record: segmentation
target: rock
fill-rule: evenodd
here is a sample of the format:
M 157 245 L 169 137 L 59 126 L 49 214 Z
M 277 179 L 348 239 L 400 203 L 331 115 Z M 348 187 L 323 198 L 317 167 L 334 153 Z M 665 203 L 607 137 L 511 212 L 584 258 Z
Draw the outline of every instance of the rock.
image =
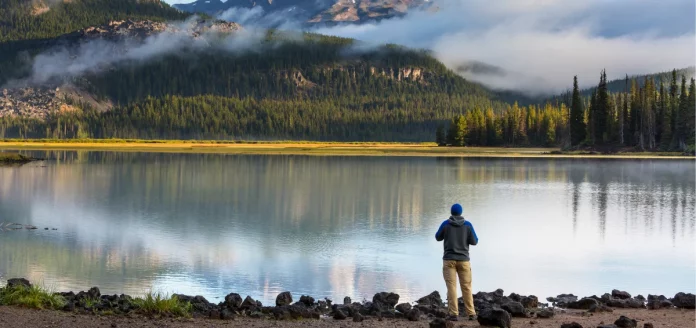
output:
M 373 302 L 373 306 L 377 304 L 381 304 L 386 306 L 390 309 L 394 308 L 394 306 L 398 303 L 399 297 L 399 295 L 394 293 L 381 292 L 381 293 L 374 294 L 372 304 Z
M 221 313 L 218 309 L 214 309 L 209 312 L 209 318 L 212 319 L 221 319 Z
M 645 302 L 646 300 L 646 298 L 642 295 L 639 294 L 638 296 L 634 297 L 635 299 Z
M 612 324 L 601 324 L 596 328 L 619 328 L 616 325 Z
M 226 308 L 222 310 L 220 314 L 220 319 L 225 320 L 234 320 L 236 315 L 235 315 L 234 311 L 231 310 L 227 308 Z
M 675 306 L 679 308 L 694 309 L 696 308 L 696 295 L 690 293 L 688 294 L 681 292 L 675 295 L 671 302 Z
M 100 298 L 101 294 L 99 288 L 97 287 L 93 287 L 88 290 L 87 294 L 90 298 L 95 299 Z
M 344 299 L 343 304 L 346 305 L 350 305 L 352 302 L 351 298 L 347 296 Z
M 555 314 L 555 310 L 549 308 L 545 308 L 541 310 L 536 314 L 538 318 L 542 318 L 547 319 L 553 318 Z
M 293 299 L 291 293 L 286 291 L 279 294 L 276 299 L 276 306 L 286 306 L 292 304 Z
M 609 312 L 613 312 L 613 310 L 605 305 L 603 304 L 598 304 L 594 305 L 594 303 L 588 310 L 588 312 L 593 313 Z
M 421 312 L 417 309 L 414 308 L 414 309 L 409 310 L 406 314 L 406 318 L 410 321 L 418 321 L 420 320 Z
M 643 327 L 644 328 L 654 328 L 653 324 L 651 323 L 645 323 Z
M 410 304 L 406 303 L 401 303 L 403 304 L 399 304 L 396 306 L 396 310 L 404 314 L 408 313 L 411 309 L 412 307 Z
M 315 304 L 315 300 L 313 297 L 306 295 L 302 295 L 300 298 L 299 302 L 309 307 L 313 306 Z
M 26 279 L 22 278 L 14 278 L 7 280 L 7 287 L 10 288 L 15 288 L 21 286 L 26 287 L 28 288 L 32 286 L 30 282 Z
M 599 302 L 595 299 L 591 298 L 584 298 L 580 300 L 568 303 L 567 303 L 566 307 L 570 309 L 580 309 L 587 310 L 591 308 L 593 306 L 598 306 Z
M 417 302 L 419 305 L 432 306 L 441 307 L 445 306 L 438 291 L 435 291 L 430 294 L 424 297 L 420 298 Z
M 576 322 L 572 322 L 570 323 L 565 323 L 561 325 L 561 328 L 583 328 L 583 326 Z
M 243 300 L 239 294 L 233 293 L 229 293 L 225 298 L 225 300 L 223 304 L 225 307 L 234 308 L 232 309 L 240 308 L 243 302 Z
M 655 295 L 649 294 L 647 300 L 650 301 L 663 301 L 668 299 L 663 295 Z
M 662 308 L 662 304 L 661 301 L 655 300 L 649 300 L 647 304 L 647 308 L 650 310 L 656 310 Z
M 511 301 L 501 305 L 501 308 L 509 313 L 513 317 L 527 317 L 526 311 L 524 307 L 521 303 L 513 301 Z
M 336 320 L 345 320 L 347 317 L 345 313 L 341 310 L 339 309 L 335 311 L 333 317 Z
M 631 297 L 631 295 L 627 292 L 614 289 L 613 291 L 612 289 L 611 295 L 613 298 L 620 299 L 630 299 Z
M 539 307 L 538 297 L 532 295 L 530 296 L 523 296 L 520 301 L 520 302 L 525 308 L 530 309 Z
M 479 312 L 477 320 L 481 326 L 492 326 L 502 328 L 509 328 L 511 325 L 511 318 L 510 314 L 506 311 L 501 309 L 495 308 L 489 308 Z
M 509 297 L 512 300 L 516 302 L 521 302 L 522 296 L 519 295 L 515 293 L 511 293 Z
M 257 303 L 254 299 L 249 296 L 247 296 L 242 303 L 240 307 L 241 309 L 250 310 L 255 309 L 259 307 Z
M 672 308 L 674 305 L 668 300 L 662 300 L 664 301 L 660 301 L 660 306 L 663 308 Z
M 636 328 L 637 326 L 637 321 L 624 316 L 620 316 L 620 318 L 615 321 L 614 324 L 615 325 L 620 328 Z
M 567 307 L 567 304 L 578 300 L 578 297 L 572 294 L 561 294 L 556 297 L 551 297 L 547 298 L 548 301 L 555 305 L 559 307 Z

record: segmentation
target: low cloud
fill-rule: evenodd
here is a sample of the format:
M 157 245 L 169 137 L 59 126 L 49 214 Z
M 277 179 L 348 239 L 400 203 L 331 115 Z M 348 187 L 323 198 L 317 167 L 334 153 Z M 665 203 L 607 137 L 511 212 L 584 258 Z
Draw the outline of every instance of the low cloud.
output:
M 696 45 L 694 29 L 694 14 L 696 6 L 692 0 L 659 1 L 655 0 L 586 0 L 578 3 L 561 0 L 441 0 L 435 3 L 440 7 L 438 11 L 415 11 L 400 19 L 385 20 L 379 23 L 322 28 L 315 30 L 320 33 L 349 37 L 372 42 L 389 42 L 415 47 L 432 49 L 438 58 L 454 70 L 473 62 L 481 62 L 498 68 L 506 74 L 475 73 L 470 70 L 459 70 L 460 74 L 495 88 L 520 90 L 531 94 L 552 93 L 564 90 L 571 86 L 573 76 L 577 74 L 582 87 L 597 84 L 601 69 L 606 68 L 609 78 L 620 78 L 626 75 L 658 72 L 695 65 Z

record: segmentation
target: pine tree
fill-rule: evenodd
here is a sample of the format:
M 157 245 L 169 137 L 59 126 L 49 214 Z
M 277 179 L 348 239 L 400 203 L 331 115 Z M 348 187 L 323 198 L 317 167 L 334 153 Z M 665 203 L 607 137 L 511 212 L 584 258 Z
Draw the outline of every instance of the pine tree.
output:
M 443 146 L 447 143 L 445 134 L 444 127 L 441 123 L 440 125 L 438 125 L 436 133 L 436 142 L 438 146 Z
M 583 115 L 582 101 L 580 95 L 577 78 L 575 75 L 571 102 L 570 121 L 571 146 L 575 146 L 578 145 L 584 141 L 586 136 L 586 128 L 583 119 L 584 113 Z
M 610 105 L 607 87 L 606 72 L 604 69 L 601 74 L 600 81 L 597 89 L 595 114 L 593 117 L 595 121 L 594 126 L 594 141 L 598 144 L 604 144 L 608 142 L 609 114 L 609 109 Z
M 588 112 L 588 117 L 586 127 L 586 141 L 588 145 L 595 145 L 596 140 L 595 136 L 596 128 L 597 106 L 597 94 L 595 89 L 592 93 L 590 100 L 590 104 Z

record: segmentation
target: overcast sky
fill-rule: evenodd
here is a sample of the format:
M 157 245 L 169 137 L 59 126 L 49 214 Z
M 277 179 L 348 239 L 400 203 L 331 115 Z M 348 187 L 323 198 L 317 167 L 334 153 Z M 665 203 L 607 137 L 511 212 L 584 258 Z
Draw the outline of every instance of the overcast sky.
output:
M 693 0 L 513 0 L 433 0 L 441 9 L 436 12 L 413 11 L 402 19 L 386 20 L 378 23 L 319 29 L 320 33 L 343 36 L 378 43 L 388 42 L 434 50 L 438 58 L 453 68 L 464 62 L 475 60 L 501 67 L 517 78 L 475 77 L 488 85 L 531 91 L 547 91 L 551 89 L 564 89 L 570 86 L 573 75 L 579 75 L 580 83 L 586 86 L 597 82 L 601 69 L 606 68 L 609 78 L 617 78 L 627 74 L 649 73 L 694 65 L 696 58 L 695 26 L 696 4 Z M 166 0 L 172 3 L 186 0 Z

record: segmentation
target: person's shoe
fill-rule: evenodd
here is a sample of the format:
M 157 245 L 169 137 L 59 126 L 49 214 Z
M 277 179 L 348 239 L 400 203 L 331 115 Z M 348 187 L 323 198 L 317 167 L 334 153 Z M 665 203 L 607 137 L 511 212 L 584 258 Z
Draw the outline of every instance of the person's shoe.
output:
M 447 321 L 458 321 L 458 316 L 452 315 L 451 315 L 447 317 Z
M 469 315 L 469 318 L 468 316 L 469 321 L 475 321 L 477 319 L 476 315 Z

